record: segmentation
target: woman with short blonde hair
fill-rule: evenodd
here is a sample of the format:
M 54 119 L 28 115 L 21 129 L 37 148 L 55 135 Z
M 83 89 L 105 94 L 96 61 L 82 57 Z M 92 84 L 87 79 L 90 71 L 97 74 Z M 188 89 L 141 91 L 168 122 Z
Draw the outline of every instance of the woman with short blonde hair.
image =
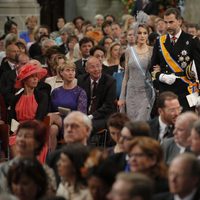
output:
M 60 66 L 58 72 L 63 81 L 63 85 L 53 90 L 51 94 L 51 100 L 50 104 L 51 108 L 51 113 L 49 113 L 50 116 L 52 120 L 50 121 L 52 122 L 50 132 L 53 134 L 49 134 L 53 137 L 51 138 L 50 139 L 50 146 L 51 150 L 55 150 L 57 143 L 57 136 L 59 132 L 62 128 L 62 120 L 64 116 L 62 116 L 62 113 L 59 113 L 58 107 L 70 109 L 72 111 L 80 111 L 84 113 L 87 113 L 87 97 L 86 93 L 83 89 L 78 86 L 75 77 L 75 73 L 76 67 L 74 63 L 69 61 L 67 61 L 62 65 Z

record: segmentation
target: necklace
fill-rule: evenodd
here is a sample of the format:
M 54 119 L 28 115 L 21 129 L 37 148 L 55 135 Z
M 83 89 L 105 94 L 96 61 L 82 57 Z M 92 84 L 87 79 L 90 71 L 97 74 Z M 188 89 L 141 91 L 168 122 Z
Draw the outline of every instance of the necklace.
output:
M 144 47 L 146 48 L 140 48 L 137 46 L 136 45 L 135 49 L 137 53 L 137 54 L 141 55 L 145 54 L 149 52 L 149 47 L 147 46 Z

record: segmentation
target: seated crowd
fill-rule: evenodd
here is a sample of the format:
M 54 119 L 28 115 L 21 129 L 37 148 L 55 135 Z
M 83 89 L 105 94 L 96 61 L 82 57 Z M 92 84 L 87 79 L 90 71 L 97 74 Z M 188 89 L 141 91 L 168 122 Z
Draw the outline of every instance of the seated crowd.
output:
M 77 17 L 71 22 L 65 22 L 64 17 L 57 20 L 58 31 L 51 32 L 47 25 L 39 25 L 36 16 L 27 17 L 25 23 L 29 31 L 18 34 L 17 25 L 12 19 L 5 23 L 5 33 L 0 39 L 5 44 L 0 49 L 0 162 L 0 200 L 27 200 L 50 199 L 73 200 L 200 200 L 200 122 L 198 108 L 194 111 L 185 111 L 178 95 L 170 91 L 159 93 L 156 80 L 152 81 L 154 70 L 151 74 L 147 67 L 151 64 L 152 49 L 157 37 L 167 32 L 167 28 L 162 18 L 155 15 L 151 22 L 140 23 L 132 16 L 126 16 L 122 25 L 111 15 L 95 15 L 95 25 L 81 17 Z M 8 125 L 9 129 L 8 138 L 8 151 L 4 152 L 1 129 L 2 125 Z M 192 24 L 188 24 L 186 31 L 198 37 L 198 30 L 194 33 Z M 143 66 L 136 69 L 127 66 L 139 64 Z

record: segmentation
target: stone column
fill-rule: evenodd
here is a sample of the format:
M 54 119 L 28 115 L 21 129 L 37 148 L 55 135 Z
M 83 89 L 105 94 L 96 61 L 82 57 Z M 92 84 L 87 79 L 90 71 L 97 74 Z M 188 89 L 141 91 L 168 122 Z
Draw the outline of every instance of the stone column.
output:
M 37 0 L 37 1 L 40 5 L 41 8 L 40 13 L 41 24 L 44 24 L 49 26 L 51 31 L 53 31 L 57 29 L 57 19 L 60 17 L 64 17 L 64 0 Z
M 38 3 L 35 1 L 37 0 L 1 0 L 0 3 L 0 34 L 4 33 L 4 24 L 6 21 L 6 16 L 13 17 L 15 18 L 13 20 L 18 24 L 18 28 L 19 32 L 26 30 L 25 24 L 24 21 L 27 15 L 28 16 L 33 15 L 38 16 L 38 21 L 39 19 L 39 13 L 40 9 Z
M 110 14 L 114 15 L 117 18 L 121 17 L 123 13 L 123 7 L 122 3 L 118 0 L 76 0 L 77 8 L 77 14 L 80 15 L 84 16 L 84 18 L 93 22 L 94 20 L 94 16 L 97 14 L 104 14 L 102 15 Z
M 184 15 L 183 15 L 185 20 L 193 23 L 200 23 L 200 16 L 199 18 L 200 5 L 199 0 L 185 0 L 185 6 Z

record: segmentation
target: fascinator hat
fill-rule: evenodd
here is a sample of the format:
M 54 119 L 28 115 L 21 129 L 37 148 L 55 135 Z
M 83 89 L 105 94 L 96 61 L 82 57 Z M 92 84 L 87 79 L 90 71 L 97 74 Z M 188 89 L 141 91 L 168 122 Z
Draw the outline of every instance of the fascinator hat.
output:
M 99 31 L 88 31 L 86 34 L 86 36 L 91 38 L 92 39 L 96 42 L 98 43 L 103 37 L 102 33 Z
M 22 88 L 23 86 L 23 85 L 22 81 L 34 74 L 37 74 L 39 80 L 46 76 L 47 74 L 47 70 L 42 68 L 43 67 L 39 67 L 39 66 L 28 63 L 21 67 L 21 68 L 17 77 L 15 85 L 15 88 Z

